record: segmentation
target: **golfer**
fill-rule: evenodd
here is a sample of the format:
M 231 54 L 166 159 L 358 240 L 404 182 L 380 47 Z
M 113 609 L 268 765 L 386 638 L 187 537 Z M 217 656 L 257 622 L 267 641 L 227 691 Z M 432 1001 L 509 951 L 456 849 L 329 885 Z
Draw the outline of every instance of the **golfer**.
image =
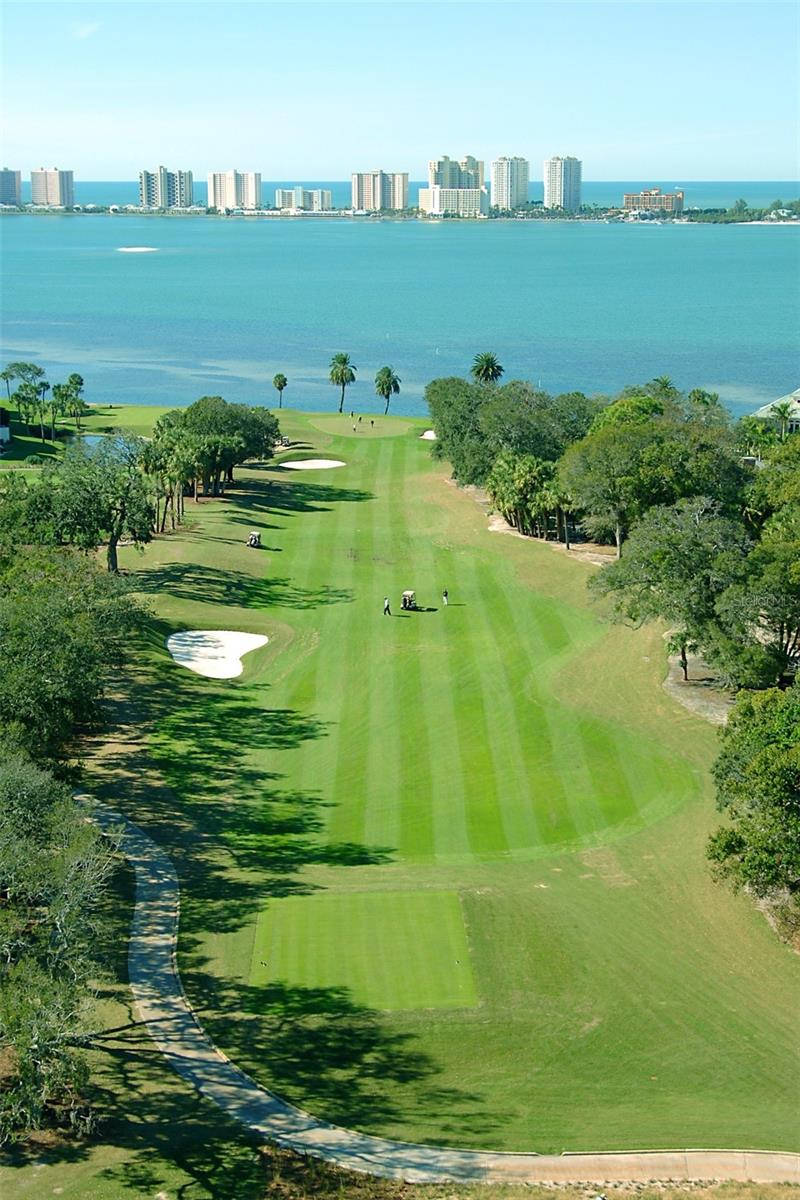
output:
M 448 592 L 445 588 L 442 593 L 442 600 L 445 607 L 448 605 Z
M 390 615 L 391 617 L 390 601 L 388 597 L 385 597 L 384 600 L 383 611 L 383 615 Z

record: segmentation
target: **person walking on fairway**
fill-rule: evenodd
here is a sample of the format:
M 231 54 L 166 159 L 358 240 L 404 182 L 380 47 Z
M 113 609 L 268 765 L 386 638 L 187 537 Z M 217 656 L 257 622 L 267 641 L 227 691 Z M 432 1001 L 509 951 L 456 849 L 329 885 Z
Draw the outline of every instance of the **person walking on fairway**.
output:
M 442 593 L 442 600 L 445 607 L 448 605 L 448 592 L 445 588 Z
M 388 596 L 384 598 L 383 615 L 391 615 L 390 601 Z

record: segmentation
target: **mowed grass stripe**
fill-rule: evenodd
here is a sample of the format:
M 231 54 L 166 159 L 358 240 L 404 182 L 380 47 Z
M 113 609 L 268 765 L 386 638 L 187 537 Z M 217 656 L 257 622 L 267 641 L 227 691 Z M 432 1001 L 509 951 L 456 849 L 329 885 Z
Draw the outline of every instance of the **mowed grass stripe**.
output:
M 337 722 L 341 714 L 330 699 L 338 693 L 331 682 L 347 655 L 346 621 L 354 602 L 346 599 L 334 600 L 318 589 L 346 589 L 349 581 L 342 578 L 344 530 L 356 521 L 356 509 L 376 503 L 372 500 L 336 499 L 336 490 L 354 487 L 349 479 L 342 481 L 343 472 L 331 472 L 321 487 L 318 501 L 324 509 L 304 516 L 316 524 L 316 535 L 309 545 L 293 544 L 287 567 L 291 579 L 307 596 L 313 611 L 313 623 L 317 644 L 305 660 L 301 680 L 295 684 L 291 697 L 292 706 L 326 723 L 326 735 L 315 742 L 304 744 L 294 776 L 302 788 L 311 787 L 330 800 L 330 786 L 337 757 Z M 290 552 L 291 535 L 287 540 L 286 553 Z M 324 813 L 328 821 L 332 811 L 329 807 Z M 330 499 L 324 499 L 324 490 L 330 490 Z M 313 600 L 316 591 L 320 599 Z
M 399 847 L 403 858 L 425 861 L 433 859 L 433 847 L 431 748 L 421 665 L 425 634 L 423 622 L 436 614 L 406 613 L 396 609 L 392 632 L 394 643 L 393 666 L 394 736 L 401 742 L 399 786 L 400 834 Z M 408 518 L 414 508 L 412 490 L 415 484 L 405 466 L 409 453 L 409 443 L 405 440 L 402 444 L 403 472 L 392 488 L 391 501 L 399 518 L 392 525 L 394 553 L 403 573 L 400 590 L 412 589 L 418 593 L 418 603 L 425 605 L 430 588 L 430 553 L 421 554 L 418 546 L 412 560 L 408 550 L 416 531 L 409 529 Z
M 401 716 L 396 707 L 394 678 L 397 634 L 395 618 L 381 616 L 383 596 L 388 595 L 394 612 L 398 610 L 401 590 L 406 586 L 406 525 L 398 498 L 401 493 L 407 464 L 407 445 L 404 439 L 385 443 L 381 447 L 382 459 L 386 464 L 379 484 L 380 502 L 377 514 L 374 544 L 375 558 L 379 559 L 373 576 L 376 607 L 366 619 L 378 621 L 376 651 L 369 669 L 377 674 L 377 683 L 372 686 L 375 698 L 368 770 L 369 791 L 365 819 L 365 834 L 368 844 L 397 849 L 401 839 L 401 818 L 399 798 L 400 781 L 402 777 L 404 748 L 399 723 Z
M 420 660 L 421 684 L 428 714 L 429 727 L 432 731 L 430 760 L 431 782 L 430 806 L 434 856 L 441 861 L 456 859 L 469 860 L 472 856 L 466 822 L 466 782 L 462 772 L 456 713 L 456 682 L 452 676 L 448 645 L 458 632 L 463 617 L 460 598 L 465 592 L 463 569 L 465 559 L 447 549 L 436 547 L 436 581 L 449 590 L 456 603 L 444 609 L 438 596 L 431 602 L 440 605 L 440 613 L 427 615 L 425 621 L 426 649 Z
M 460 585 L 463 606 L 446 614 L 454 627 L 459 622 L 460 637 L 448 641 L 447 655 L 449 683 L 457 697 L 456 728 L 461 772 L 465 783 L 465 827 L 471 853 L 478 858 L 506 853 L 508 849 L 501 813 L 503 800 L 497 789 L 498 772 L 492 742 L 494 728 L 488 717 L 484 686 L 484 673 L 494 668 L 495 664 L 478 655 L 473 643 L 473 630 L 480 621 L 479 609 L 482 603 L 475 577 L 475 566 L 471 556 L 465 556 Z
M 492 589 L 482 573 L 479 581 L 484 590 L 487 612 L 493 623 L 496 655 L 507 667 L 508 688 L 514 695 L 516 720 L 523 763 L 520 778 L 520 809 L 530 815 L 527 823 L 528 833 L 523 841 L 515 840 L 511 846 L 518 853 L 538 844 L 558 844 L 575 840 L 579 835 L 562 769 L 569 760 L 559 748 L 560 726 L 552 720 L 552 701 L 542 677 L 543 667 L 554 653 L 562 651 L 565 622 L 554 610 L 553 604 L 510 586 L 508 592 L 522 601 L 516 605 L 509 603 L 503 587 Z
M 496 724 L 495 750 L 501 771 L 499 786 L 503 798 L 502 817 L 509 848 L 538 846 L 540 840 L 537 813 L 532 801 L 531 772 L 541 733 L 529 698 L 535 677 L 534 658 L 541 651 L 534 631 L 520 629 L 515 619 L 514 606 L 508 602 L 506 571 L 489 571 L 479 565 L 476 570 L 476 582 L 482 601 L 478 614 L 485 626 L 483 635 L 488 654 L 492 649 L 499 669 L 489 676 L 488 697 Z
M 339 699 L 340 750 L 336 762 L 332 797 L 335 806 L 328 821 L 328 839 L 362 843 L 365 835 L 365 817 L 371 783 L 368 766 L 369 751 L 376 732 L 376 681 L 373 666 L 378 631 L 376 627 L 380 602 L 373 587 L 372 570 L 376 509 L 380 501 L 350 506 L 357 509 L 346 527 L 349 537 L 347 562 L 342 564 L 342 585 L 354 591 L 355 601 L 341 614 L 333 646 L 326 645 L 323 652 L 329 664 L 326 674 L 328 685 Z M 382 445 L 380 451 L 369 456 L 359 480 L 364 490 L 374 492 L 388 452 Z
M 331 1007 L 341 1004 L 342 990 L 353 1004 L 383 1010 L 443 1009 L 474 1006 L 478 1001 L 459 895 L 452 891 L 381 891 L 364 893 L 327 893 L 274 900 L 259 914 L 250 974 L 250 985 L 260 987 L 281 982 L 293 988 L 330 989 Z M 324 1012 L 324 994 L 318 998 Z

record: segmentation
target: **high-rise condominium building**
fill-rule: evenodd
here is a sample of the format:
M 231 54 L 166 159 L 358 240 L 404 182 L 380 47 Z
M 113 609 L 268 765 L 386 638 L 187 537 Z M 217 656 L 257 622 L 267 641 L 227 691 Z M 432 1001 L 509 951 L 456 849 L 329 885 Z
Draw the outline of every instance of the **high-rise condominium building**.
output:
M 49 170 L 41 168 L 31 172 L 31 200 L 34 205 L 52 206 L 70 208 L 74 206 L 74 175 L 72 171 L 61 170 L 54 168 Z
M 449 189 L 479 189 L 485 186 L 484 162 L 468 156 L 459 161 L 451 161 L 447 155 L 438 160 L 430 160 L 428 166 L 428 178 L 429 186 L 439 186 Z
M 0 205 L 19 206 L 21 202 L 21 172 L 2 167 L 0 171 Z
M 408 208 L 408 173 L 385 173 L 381 169 L 369 172 L 352 174 L 352 206 L 354 210 L 361 211 L 401 210 Z
M 260 208 L 262 204 L 261 174 L 254 172 L 241 172 L 232 170 L 225 172 L 208 173 L 208 207 L 220 210 L 239 208 L 249 210 Z
M 502 210 L 512 210 L 528 203 L 528 192 L 530 165 L 528 161 L 520 157 L 502 157 L 491 164 L 491 205 Z
M 438 185 L 434 185 L 420 190 L 418 203 L 421 211 L 434 216 L 447 216 L 476 217 L 488 215 L 489 207 L 489 196 L 486 187 L 476 188 L 448 188 Z
M 421 210 L 431 215 L 481 216 L 488 214 L 489 198 L 485 185 L 484 162 L 468 156 L 457 162 L 445 156 L 438 160 L 430 160 L 428 166 L 429 187 L 420 190 L 418 203 Z
M 169 171 L 166 167 L 160 166 L 154 171 L 142 170 L 139 175 L 140 206 L 161 209 L 191 207 L 193 202 L 193 175 L 191 171 Z
M 275 207 L 279 209 L 292 209 L 298 211 L 331 211 L 333 207 L 332 200 L 332 192 L 327 189 L 304 189 L 301 184 L 291 189 L 276 189 L 275 196 Z
M 576 158 L 555 156 L 544 161 L 544 208 L 558 208 L 571 212 L 577 211 L 581 203 L 581 186 L 582 162 Z
M 673 193 L 662 193 L 659 188 L 651 188 L 638 193 L 624 193 L 624 206 L 625 210 L 658 211 L 668 213 L 682 213 L 684 204 L 685 194 L 682 190 L 677 190 Z

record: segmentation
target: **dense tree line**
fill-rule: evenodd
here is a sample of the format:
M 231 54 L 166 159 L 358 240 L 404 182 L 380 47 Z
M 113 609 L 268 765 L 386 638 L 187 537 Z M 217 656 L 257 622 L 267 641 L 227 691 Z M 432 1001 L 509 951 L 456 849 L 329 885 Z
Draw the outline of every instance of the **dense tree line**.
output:
M 90 450 L 78 443 L 28 481 L 13 471 L 0 478 L 0 969 L 0 1144 L 48 1123 L 84 1132 L 93 1126 L 87 1068 L 80 1048 L 90 1028 L 93 979 L 103 972 L 97 956 L 99 915 L 114 860 L 114 844 L 100 835 L 72 794 L 79 772 L 75 759 L 79 736 L 102 726 L 103 701 L 109 678 L 125 663 L 126 649 L 145 616 L 118 572 L 117 548 L 122 539 L 141 544 L 182 519 L 185 496 L 221 495 L 240 462 L 271 456 L 278 434 L 278 423 L 269 411 L 228 404 L 221 397 L 204 397 L 188 408 L 163 415 L 151 440 L 111 435 Z M 108 570 L 101 569 L 93 552 L 103 547 Z
M 592 591 L 610 600 L 612 616 L 635 625 L 659 619 L 669 627 L 671 644 L 688 679 L 690 653 L 698 652 L 740 696 L 715 769 L 719 803 L 729 821 L 709 843 L 709 855 L 718 873 L 763 895 L 780 888 L 800 927 L 800 872 L 797 854 L 800 814 L 800 683 L 792 685 L 800 660 L 800 437 L 788 435 L 789 406 L 775 404 L 772 421 L 747 417 L 735 423 L 714 394 L 698 389 L 682 395 L 665 376 L 625 390 L 615 398 L 589 399 L 578 394 L 551 397 L 523 383 L 496 384 L 502 371 L 481 382 L 473 365 L 473 379 L 438 379 L 429 384 L 427 397 L 438 438 L 436 453 L 449 460 L 458 483 L 485 485 L 493 506 L 522 533 L 569 543 L 577 535 L 615 544 L 618 557 L 591 580 Z
M 234 467 L 250 459 L 271 457 L 279 432 L 277 420 L 269 410 L 228 403 L 219 396 L 203 397 L 187 408 L 168 412 L 157 421 L 152 440 L 121 435 L 105 437 L 96 448 L 88 449 L 81 443 L 68 447 L 62 459 L 45 465 L 32 481 L 9 472 L 0 482 L 0 538 L 38 545 L 67 545 L 89 550 L 105 547 L 108 571 L 118 571 L 118 545 L 123 540 L 142 545 L 169 525 L 173 530 L 184 516 L 186 496 L 219 496 L 234 479 Z
M 93 558 L 71 547 L 27 547 L 0 542 L 0 642 L 4 662 L 0 677 L 0 1061 L 0 1144 L 45 1124 L 61 1124 L 83 1133 L 94 1121 L 87 1097 L 87 1069 L 80 1047 L 91 1017 L 91 982 L 103 970 L 97 959 L 99 913 L 113 861 L 114 846 L 99 834 L 73 796 L 75 740 L 80 733 L 97 728 L 102 718 L 102 702 L 111 672 L 121 666 L 131 636 L 143 618 L 120 579 L 99 569 Z
M 32 431 L 38 426 L 40 439 L 44 442 L 46 438 L 45 427 L 49 425 L 51 441 L 56 439 L 56 419 L 65 416 L 74 418 L 79 429 L 81 418 L 90 411 L 83 397 L 84 379 L 77 373 L 71 374 L 65 382 L 51 385 L 45 377 L 45 370 L 36 364 L 21 361 L 9 363 L 0 374 L 0 378 L 5 383 L 8 403 L 16 407 L 18 419 Z M 11 391 L 12 382 L 16 384 L 15 391 Z

